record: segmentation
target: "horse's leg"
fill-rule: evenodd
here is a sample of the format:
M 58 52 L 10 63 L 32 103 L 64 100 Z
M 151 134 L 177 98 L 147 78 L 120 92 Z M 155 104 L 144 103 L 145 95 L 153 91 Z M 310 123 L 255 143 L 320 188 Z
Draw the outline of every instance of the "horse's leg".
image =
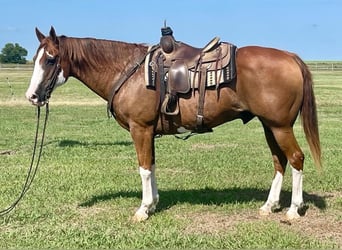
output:
M 274 168 L 274 176 L 267 200 L 263 206 L 260 209 L 259 213 L 262 215 L 269 215 L 273 209 L 279 206 L 279 199 L 285 171 L 287 162 L 287 158 L 277 143 L 271 130 L 263 124 L 266 138 L 268 144 L 271 151 L 273 160 Z
M 155 164 L 151 165 L 151 170 L 144 169 L 144 168 L 140 166 L 139 169 L 140 174 L 142 182 L 142 201 L 141 205 L 137 211 L 136 212 L 134 218 L 135 221 L 142 221 L 147 219 L 149 215 L 155 211 L 158 201 L 159 203 L 159 198 L 156 181 L 155 174 Z
M 304 155 L 298 144 L 293 132 L 292 126 L 287 128 L 272 128 L 273 135 L 278 144 L 280 148 L 284 153 L 291 166 L 292 170 L 292 192 L 291 205 L 289 209 L 286 214 L 288 220 L 299 218 L 298 209 L 303 206 L 303 192 L 302 187 L 303 175 L 303 171 Z
M 141 177 L 142 183 L 142 201 L 141 205 L 135 214 L 133 219 L 136 221 L 142 221 L 147 219 L 151 213 L 155 211 L 159 198 L 156 181 L 155 174 L 155 151 L 154 144 L 153 127 L 149 127 L 147 128 L 139 126 L 133 126 L 130 130 L 134 143 L 137 154 L 139 165 L 139 172 Z

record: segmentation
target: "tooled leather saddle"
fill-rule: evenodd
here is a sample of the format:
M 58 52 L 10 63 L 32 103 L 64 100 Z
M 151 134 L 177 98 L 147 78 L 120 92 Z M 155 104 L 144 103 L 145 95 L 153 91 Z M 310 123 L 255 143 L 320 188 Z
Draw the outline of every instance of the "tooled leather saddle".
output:
M 178 99 L 180 94 L 187 94 L 191 89 L 199 91 L 199 98 L 197 112 L 197 132 L 207 132 L 203 125 L 203 113 L 205 90 L 208 87 L 214 87 L 218 88 L 219 84 L 230 81 L 236 77 L 235 58 L 236 46 L 232 44 L 224 42 L 220 42 L 220 38 L 216 37 L 203 48 L 196 48 L 182 42 L 174 40 L 172 28 L 168 27 L 161 28 L 162 36 L 160 40 L 160 49 L 156 50 L 147 60 L 148 70 L 147 75 L 151 76 L 147 80 L 147 86 L 154 86 L 158 78 L 160 81 L 161 103 L 161 112 L 167 115 L 172 116 L 177 115 L 179 111 Z

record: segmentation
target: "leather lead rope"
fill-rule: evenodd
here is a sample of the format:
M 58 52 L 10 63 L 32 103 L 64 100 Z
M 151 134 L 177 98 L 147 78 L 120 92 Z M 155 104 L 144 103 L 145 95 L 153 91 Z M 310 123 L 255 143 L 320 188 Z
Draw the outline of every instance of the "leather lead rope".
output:
M 0 216 L 3 216 L 7 214 L 12 211 L 28 191 L 36 175 L 38 169 L 41 156 L 45 136 L 45 132 L 49 113 L 49 112 L 48 102 L 46 105 L 45 119 L 43 127 L 41 141 L 39 146 L 38 159 L 37 157 L 35 168 L 34 165 L 35 159 L 38 146 L 38 139 L 40 123 L 40 107 L 37 107 L 37 122 L 35 138 L 33 151 L 31 161 L 30 167 L 29 167 L 24 185 L 23 184 L 22 190 L 17 198 L 11 205 L 4 209 L 0 211 Z

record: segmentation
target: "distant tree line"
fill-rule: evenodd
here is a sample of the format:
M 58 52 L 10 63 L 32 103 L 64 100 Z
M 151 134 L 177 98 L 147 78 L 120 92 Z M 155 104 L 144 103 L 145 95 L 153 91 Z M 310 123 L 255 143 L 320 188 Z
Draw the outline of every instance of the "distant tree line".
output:
M 26 49 L 22 47 L 17 43 L 13 44 L 11 43 L 7 43 L 3 49 L 1 50 L 0 59 L 0 63 L 4 63 L 4 64 L 8 63 L 21 64 L 26 64 L 27 61 L 25 57 L 26 57 L 28 53 Z

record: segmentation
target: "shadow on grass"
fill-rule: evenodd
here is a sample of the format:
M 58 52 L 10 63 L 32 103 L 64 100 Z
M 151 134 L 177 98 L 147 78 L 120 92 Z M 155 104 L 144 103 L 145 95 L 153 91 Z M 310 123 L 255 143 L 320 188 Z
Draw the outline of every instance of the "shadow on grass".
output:
M 123 141 L 105 142 L 96 142 L 98 141 L 92 142 L 83 142 L 75 140 L 62 140 L 58 142 L 58 146 L 61 147 L 69 147 L 86 146 L 84 147 L 91 146 L 100 146 L 98 145 L 105 146 L 130 146 L 134 143 L 131 141 Z
M 217 190 L 218 189 L 204 188 L 206 189 L 176 190 L 159 190 L 160 200 L 157 207 L 157 212 L 160 211 L 166 210 L 177 204 L 182 203 L 209 205 L 217 205 L 241 203 L 246 203 L 256 201 L 266 201 L 268 193 L 268 190 L 252 188 L 237 188 Z M 126 192 L 108 193 L 100 195 L 94 196 L 90 199 L 78 205 L 80 206 L 85 207 L 90 207 L 104 201 L 125 197 L 130 198 L 136 198 L 141 199 L 141 192 L 131 191 Z M 305 204 L 311 203 L 319 209 L 324 210 L 326 206 L 325 196 L 321 196 L 304 192 L 303 196 Z M 287 191 L 282 191 L 280 199 L 280 207 L 282 208 L 289 207 L 291 199 L 291 192 Z M 306 206 L 304 213 L 308 207 Z

